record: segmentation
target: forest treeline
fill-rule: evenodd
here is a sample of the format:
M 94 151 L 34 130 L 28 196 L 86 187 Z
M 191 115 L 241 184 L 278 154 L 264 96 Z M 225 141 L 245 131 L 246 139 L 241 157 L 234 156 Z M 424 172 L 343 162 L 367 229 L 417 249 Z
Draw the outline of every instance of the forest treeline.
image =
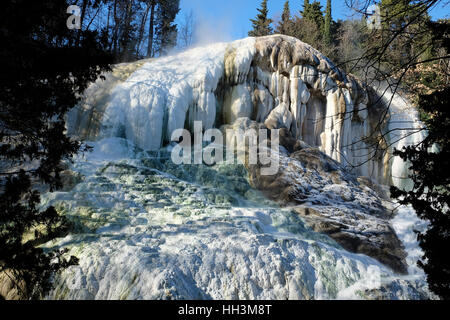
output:
M 115 62 L 127 62 L 139 59 L 164 55 L 178 44 L 182 47 L 191 45 L 192 39 L 192 16 L 186 18 L 182 26 L 177 26 L 175 20 L 180 10 L 180 0 L 79 0 L 74 2 L 80 9 L 80 20 L 81 30 L 94 30 L 99 32 L 107 50 L 114 58 Z
M 348 1 L 349 11 L 354 13 L 354 17 L 344 20 L 333 20 L 332 1 L 328 0 L 324 8 L 319 1 L 302 0 L 301 10 L 297 12 L 291 11 L 290 6 L 295 0 L 285 1 L 281 17 L 276 19 L 272 18 L 268 9 L 268 0 L 262 0 L 256 18 L 251 19 L 252 25 L 249 36 L 263 36 L 273 34 L 282 34 L 294 37 L 310 45 L 320 51 L 338 66 L 348 72 L 353 73 L 369 83 L 374 80 L 381 81 L 394 76 L 401 77 L 407 87 L 412 88 L 411 92 L 425 93 L 426 91 L 440 88 L 450 82 L 448 75 L 449 63 L 440 59 L 432 60 L 447 54 L 441 40 L 436 37 L 435 30 L 444 28 L 449 23 L 448 19 L 432 21 L 428 13 L 429 9 L 441 1 L 406 1 L 400 0 L 362 1 L 358 2 Z M 406 75 L 400 74 L 408 66 Z M 393 41 L 384 46 L 394 36 Z M 429 64 L 420 64 L 430 60 Z

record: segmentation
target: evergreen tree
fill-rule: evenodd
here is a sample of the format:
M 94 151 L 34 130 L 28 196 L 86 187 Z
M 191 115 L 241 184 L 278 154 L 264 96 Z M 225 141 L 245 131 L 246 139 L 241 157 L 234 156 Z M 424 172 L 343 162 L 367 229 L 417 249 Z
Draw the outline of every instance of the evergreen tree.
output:
M 316 1 L 311 4 L 308 0 L 304 0 L 303 11 L 300 11 L 302 18 L 295 17 L 291 29 L 291 35 L 309 44 L 319 50 L 323 50 L 323 45 L 322 41 L 323 37 L 323 33 L 324 19 L 322 14 L 321 7 L 320 3 Z
M 324 22 L 324 18 L 322 12 L 322 7 L 318 1 L 314 1 L 313 3 L 309 3 L 309 1 L 305 1 L 304 8 L 302 15 L 303 19 L 309 20 L 315 24 L 317 28 L 317 30 L 321 32 L 323 30 Z
M 148 35 L 147 56 L 149 58 L 153 56 L 154 33 L 155 17 L 156 10 L 157 0 L 147 0 L 148 2 L 148 6 L 150 7 L 149 28 Z
M 160 55 L 164 55 L 168 53 L 171 49 L 175 47 L 177 42 L 177 32 L 178 34 L 177 26 L 174 22 L 176 17 L 180 10 L 180 0 L 159 0 L 159 3 L 156 15 L 157 17 L 156 34 L 156 38 L 157 48 Z
M 273 30 L 272 31 L 271 23 L 273 22 L 272 19 L 268 18 L 268 15 L 267 0 L 262 0 L 261 7 L 262 8 L 257 9 L 259 13 L 256 18 L 257 19 L 250 19 L 251 23 L 252 21 L 253 29 L 248 34 L 248 35 L 253 37 L 264 36 L 272 34 Z
M 290 35 L 292 21 L 291 20 L 291 15 L 290 11 L 289 0 L 287 0 L 284 5 L 283 13 L 282 14 L 282 18 L 278 25 L 275 32 L 286 35 Z
M 113 60 L 106 52 L 105 46 L 96 32 L 69 30 L 66 24 L 68 16 L 66 11 L 70 3 L 63 0 L 44 0 L 39 2 L 30 0 L 11 0 L 2 2 L 0 14 L 0 41 L 3 45 L 0 50 L 0 61 L 2 68 L 0 75 L 0 273 L 7 271 L 15 282 L 25 282 L 26 288 L 18 287 L 23 298 L 37 298 L 50 289 L 50 278 L 53 273 L 77 262 L 76 257 L 64 258 L 64 250 L 45 251 L 37 246 L 67 232 L 70 225 L 65 217 L 59 215 L 52 206 L 41 212 L 39 208 L 40 199 L 36 184 L 47 185 L 51 191 L 61 187 L 61 160 L 68 159 L 83 148 L 81 143 L 66 136 L 64 114 L 77 104 L 82 93 L 90 82 L 96 80 L 101 71 L 109 70 L 108 63 Z
M 324 44 L 329 46 L 332 42 L 331 28 L 332 20 L 332 15 L 331 0 L 327 0 L 326 12 L 325 16 L 324 27 Z
M 300 13 L 303 18 L 307 15 L 308 15 L 309 10 L 310 8 L 310 4 L 309 0 L 304 0 L 303 8 L 304 9 L 300 11 Z

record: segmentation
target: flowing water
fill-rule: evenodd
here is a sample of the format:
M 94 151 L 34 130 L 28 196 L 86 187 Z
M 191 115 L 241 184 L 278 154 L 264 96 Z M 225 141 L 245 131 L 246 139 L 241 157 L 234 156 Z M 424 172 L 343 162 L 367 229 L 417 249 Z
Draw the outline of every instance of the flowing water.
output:
M 418 271 L 408 276 L 396 276 L 386 267 L 366 256 L 349 253 L 328 237 L 310 230 L 299 217 L 288 208 L 280 208 L 248 185 L 246 169 L 241 165 L 223 164 L 212 167 L 193 165 L 175 166 L 170 160 L 168 151 L 142 152 L 129 141 L 118 138 L 111 138 L 92 143 L 94 151 L 78 158 L 71 167 L 81 182 L 71 191 L 46 194 L 42 205 L 54 205 L 74 222 L 74 230 L 70 235 L 47 244 L 47 248 L 68 247 L 71 254 L 80 257 L 80 265 L 71 267 L 55 278 L 56 287 L 48 297 L 54 299 L 342 299 L 389 298 L 410 299 L 426 297 L 427 291 L 423 276 Z M 405 208 L 394 226 L 405 243 L 413 243 L 408 249 L 412 251 L 410 262 L 412 267 L 418 251 L 411 239 L 414 224 L 405 223 L 413 213 Z

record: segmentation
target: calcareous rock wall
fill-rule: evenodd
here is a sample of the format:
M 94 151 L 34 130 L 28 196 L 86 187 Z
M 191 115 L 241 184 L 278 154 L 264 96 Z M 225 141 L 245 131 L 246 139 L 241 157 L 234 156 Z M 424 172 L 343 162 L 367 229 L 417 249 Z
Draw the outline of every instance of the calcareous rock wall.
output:
M 125 67 L 121 65 L 111 74 L 106 75 L 106 84 L 99 80 L 87 90 L 84 102 L 69 114 L 69 133 L 88 140 L 96 140 L 106 137 L 120 137 L 128 139 L 145 150 L 156 150 L 170 142 L 171 134 L 175 129 L 186 128 L 192 131 L 194 121 L 202 121 L 204 130 L 231 123 L 244 116 L 264 124 L 270 129 L 287 128 L 293 137 L 321 150 L 333 159 L 351 168 L 359 175 L 369 177 L 381 183 L 391 183 L 391 172 L 388 148 L 388 136 L 381 138 L 390 118 L 383 117 L 385 109 L 373 90 L 367 88 L 356 78 L 343 72 L 321 53 L 310 46 L 292 37 L 277 35 L 258 38 L 249 38 L 229 43 L 223 43 L 192 49 L 178 54 Z

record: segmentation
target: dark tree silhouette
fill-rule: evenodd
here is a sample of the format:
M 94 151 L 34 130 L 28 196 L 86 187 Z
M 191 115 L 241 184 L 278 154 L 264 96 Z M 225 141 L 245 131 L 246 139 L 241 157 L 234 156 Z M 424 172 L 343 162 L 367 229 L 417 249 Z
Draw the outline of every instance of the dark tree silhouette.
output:
M 38 185 L 41 191 L 44 185 L 51 191 L 61 187 L 62 160 L 69 158 L 84 148 L 81 143 L 66 136 L 64 114 L 77 104 L 82 93 L 90 82 L 96 79 L 102 71 L 108 70 L 111 60 L 96 32 L 71 30 L 66 27 L 68 2 L 64 0 L 33 1 L 29 0 L 2 1 L 0 16 L 0 61 L 2 71 L 0 75 L 0 273 L 7 270 L 15 282 L 25 282 L 25 287 L 20 286 L 22 298 L 37 298 L 49 291 L 52 273 L 77 262 L 76 257 L 64 258 L 64 250 L 46 251 L 36 246 L 68 231 L 69 224 L 66 218 L 59 215 L 53 207 L 40 211 Z

